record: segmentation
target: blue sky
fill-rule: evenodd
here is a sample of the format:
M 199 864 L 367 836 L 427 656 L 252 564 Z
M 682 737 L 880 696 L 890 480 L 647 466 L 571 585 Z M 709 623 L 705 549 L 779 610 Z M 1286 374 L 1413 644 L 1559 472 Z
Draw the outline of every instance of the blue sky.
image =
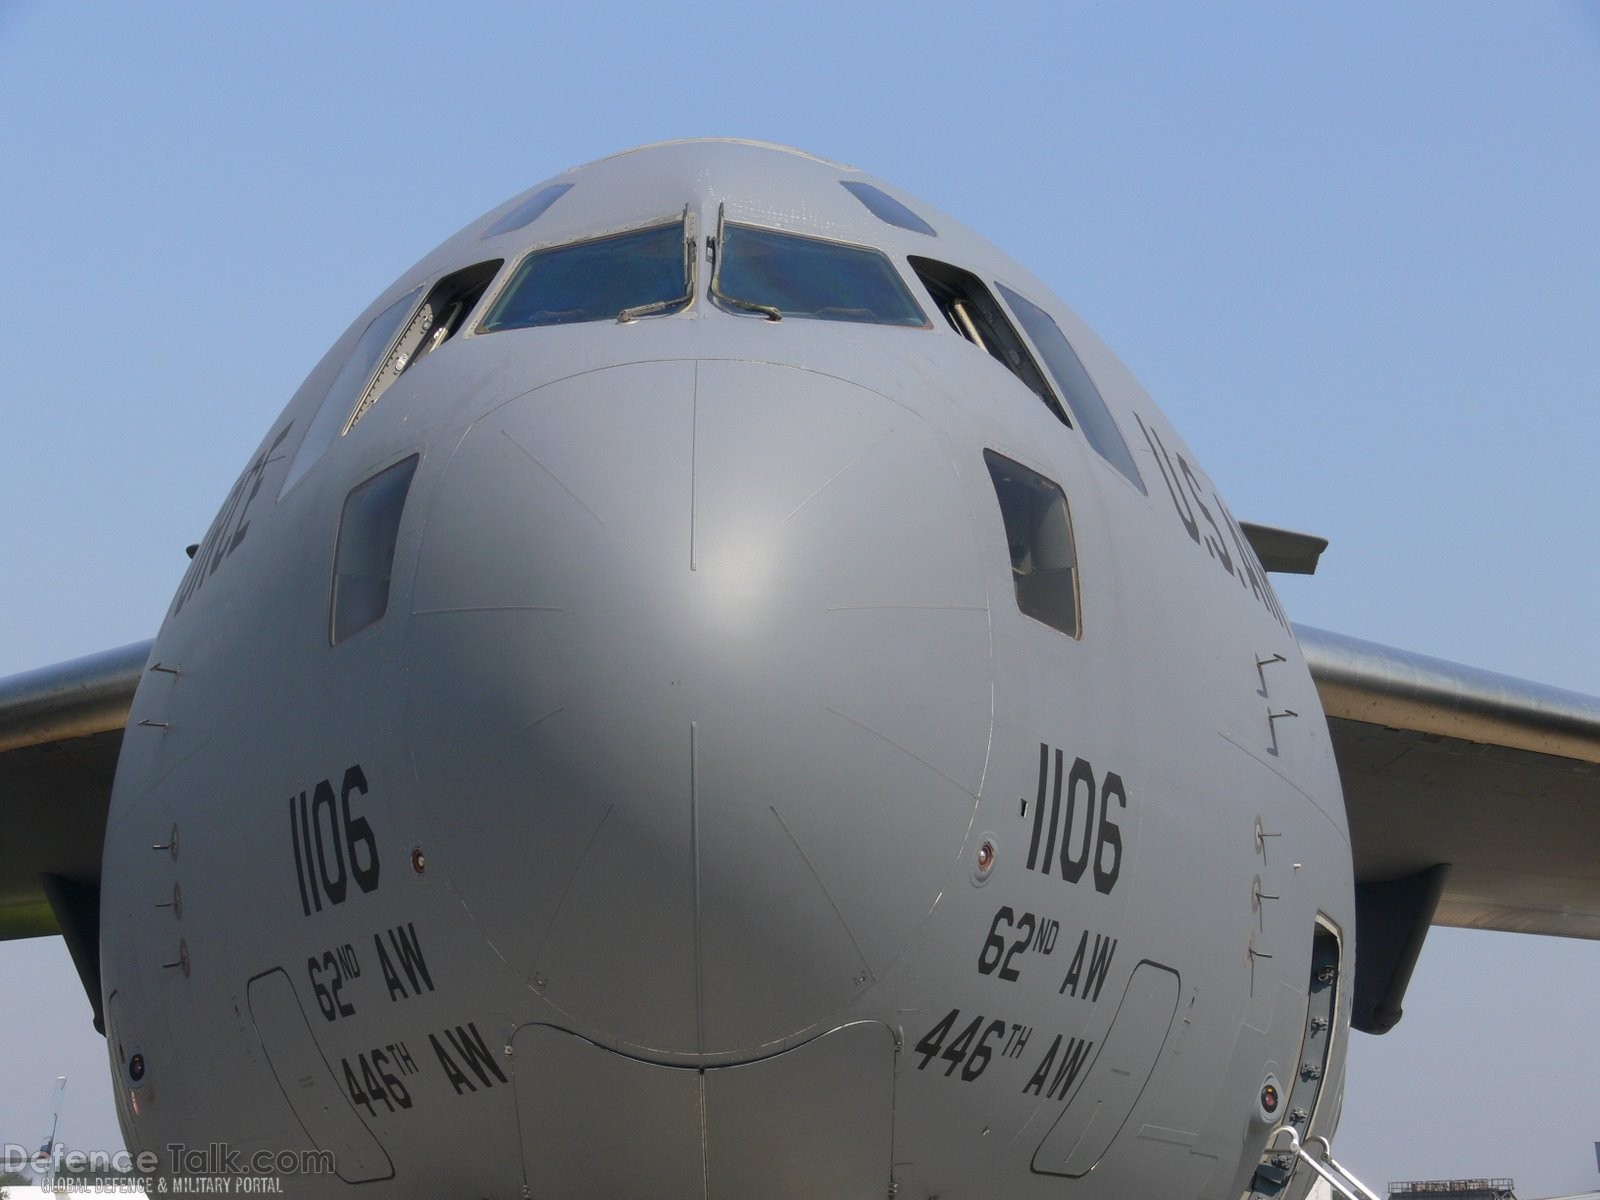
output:
M 1570 4 L 1110 5 L 631 5 L 345 4 L 73 6 L 0 0 L 0 283 L 8 293 L 0 340 L 0 674 L 151 636 L 196 540 L 269 422 L 334 337 L 404 267 L 465 222 L 547 175 L 629 145 L 684 135 L 727 134 L 786 142 L 861 166 L 960 218 L 1030 265 L 1114 347 L 1178 426 L 1238 517 L 1315 531 L 1333 540 L 1317 578 L 1284 582 L 1279 593 L 1294 620 L 1600 694 L 1591 520 L 1600 418 L 1600 8 Z M 1401 1028 L 1382 1039 L 1357 1037 L 1338 1155 L 1374 1182 L 1434 1175 L 1512 1175 L 1525 1197 L 1596 1186 L 1599 946 L 1438 930 L 1430 937 Z M 0 1140 L 37 1138 L 55 1074 L 70 1074 L 65 1132 L 79 1146 L 116 1141 L 101 1043 L 60 947 L 37 943 L 0 946 L 8 997 L 0 1003 Z

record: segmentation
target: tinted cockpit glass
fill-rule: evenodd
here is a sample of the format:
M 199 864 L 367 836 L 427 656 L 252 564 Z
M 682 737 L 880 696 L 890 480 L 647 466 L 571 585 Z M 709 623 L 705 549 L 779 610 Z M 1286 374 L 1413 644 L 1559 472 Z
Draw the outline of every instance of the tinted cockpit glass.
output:
M 1146 490 L 1131 454 L 1104 400 L 1075 351 L 1052 317 L 1041 308 L 1004 285 L 999 283 L 1000 290 L 1040 353 L 1092 447 L 1142 491 Z
M 875 250 L 756 227 L 729 223 L 724 226 L 718 282 L 721 292 L 739 303 L 774 309 L 784 317 L 802 317 L 829 320 L 923 327 L 927 320 L 887 257 Z
M 999 504 L 1007 538 L 1019 611 L 1075 639 L 1080 633 L 1076 555 L 1069 512 L 1063 492 L 1057 483 L 987 448 L 984 453 Z
M 355 486 L 346 497 L 338 532 L 330 616 L 330 643 L 336 645 L 382 618 L 387 608 L 399 526 L 419 456 L 413 455 Z
M 872 185 L 857 181 L 841 181 L 841 185 L 852 194 L 875 215 L 888 224 L 932 237 L 938 236 L 933 227 L 904 204 Z
M 307 472 L 341 433 L 352 411 L 422 294 L 423 288 L 419 286 L 392 304 L 369 323 L 327 392 L 286 474 L 280 495 L 286 494 Z
M 661 304 L 666 311 L 688 304 L 690 297 L 685 245 L 685 224 L 682 220 L 650 228 L 536 251 L 522 261 L 480 327 L 483 332 L 603 320 L 614 321 L 626 310 Z
M 514 207 L 491 225 L 480 237 L 487 238 L 526 227 L 538 218 L 572 188 L 572 184 L 555 184 L 543 188 Z

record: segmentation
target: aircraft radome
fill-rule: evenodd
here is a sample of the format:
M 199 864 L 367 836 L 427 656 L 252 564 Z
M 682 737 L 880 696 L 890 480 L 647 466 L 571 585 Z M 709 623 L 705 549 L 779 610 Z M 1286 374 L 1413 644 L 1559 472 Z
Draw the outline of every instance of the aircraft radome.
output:
M 712 139 L 644 147 L 556 176 L 474 222 L 402 275 L 338 339 L 263 437 L 198 547 L 155 640 L 0 681 L 0 933 L 65 936 L 102 1025 L 129 1149 L 222 1146 L 306 1196 L 618 1197 L 1292 1197 L 1330 1167 L 1349 1031 L 1388 1028 L 1430 922 L 1600 936 L 1592 782 L 1600 753 L 1600 701 L 1290 626 L 1267 572 L 1313 569 L 1321 540 L 1238 521 L 1182 438 L 1124 368 L 1038 278 L 938 211 L 852 168 L 780 147 Z

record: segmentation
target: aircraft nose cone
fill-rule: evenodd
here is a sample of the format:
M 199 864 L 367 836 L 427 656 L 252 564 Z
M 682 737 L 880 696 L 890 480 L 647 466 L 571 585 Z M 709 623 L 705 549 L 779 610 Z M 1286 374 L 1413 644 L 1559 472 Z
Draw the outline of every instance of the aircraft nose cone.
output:
M 946 883 L 971 820 L 988 748 L 992 700 L 987 600 L 969 514 L 954 465 L 923 419 L 885 396 L 813 371 L 739 361 L 672 361 L 617 366 L 556 382 L 517 398 L 475 422 L 453 454 L 427 520 L 411 602 L 408 737 L 433 820 L 430 871 L 437 863 L 498 955 L 585 1036 L 645 1053 L 746 1055 L 808 1031 L 844 1008 L 890 968 Z

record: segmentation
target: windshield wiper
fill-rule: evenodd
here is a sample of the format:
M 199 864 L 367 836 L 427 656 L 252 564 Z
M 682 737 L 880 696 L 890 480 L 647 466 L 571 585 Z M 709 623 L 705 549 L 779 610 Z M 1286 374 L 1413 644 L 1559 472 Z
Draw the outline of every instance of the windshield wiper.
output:
M 629 323 L 641 317 L 647 316 L 692 304 L 696 291 L 698 260 L 698 247 L 693 225 L 693 216 L 687 203 L 683 211 L 682 221 L 685 235 L 684 242 L 684 269 L 685 293 L 677 297 L 648 303 L 623 309 L 618 315 L 617 323 Z
M 767 320 L 777 322 L 783 319 L 783 313 L 775 307 L 729 295 L 720 288 L 720 275 L 725 253 L 725 204 L 720 204 L 718 213 L 717 232 L 714 244 L 714 265 L 709 290 L 711 296 L 726 306 L 763 314 Z

